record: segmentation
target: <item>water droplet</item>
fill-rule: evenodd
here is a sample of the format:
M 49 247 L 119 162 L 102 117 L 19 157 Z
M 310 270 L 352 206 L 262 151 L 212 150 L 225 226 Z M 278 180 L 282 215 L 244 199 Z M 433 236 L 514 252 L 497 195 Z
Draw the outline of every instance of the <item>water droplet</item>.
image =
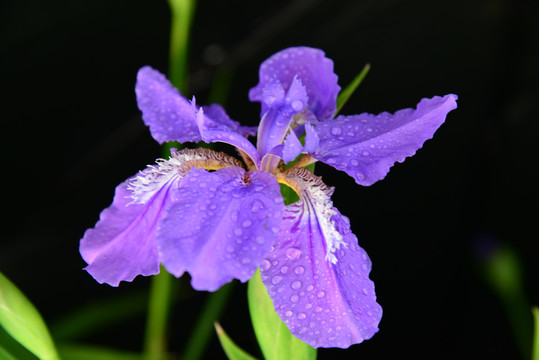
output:
M 301 252 L 299 249 L 295 248 L 289 248 L 286 252 L 286 256 L 291 260 L 297 260 L 301 256 Z
M 368 295 L 368 289 L 367 288 L 363 288 L 362 291 L 364 295 Z
M 342 129 L 338 127 L 333 127 L 331 130 L 331 134 L 335 136 L 337 136 L 341 134 L 342 133 Z
M 351 163 L 352 166 L 358 166 L 359 164 L 359 162 L 357 160 L 353 159 L 352 159 L 350 163 Z
M 280 283 L 282 281 L 282 277 L 280 276 L 274 276 L 271 280 L 272 284 L 276 285 Z
M 325 292 L 323 291 L 319 291 L 317 294 L 318 297 L 321 298 L 325 296 Z
M 242 231 L 241 229 L 237 228 L 234 230 L 234 234 L 237 236 L 241 236 L 243 232 Z
M 279 230 L 280 229 L 276 227 L 272 227 L 271 230 L 273 233 L 277 233 Z
M 312 285 L 308 285 L 307 287 L 307 291 L 312 291 L 314 288 L 314 286 Z
M 259 244 L 264 244 L 265 241 L 263 240 L 265 240 L 263 236 L 257 236 L 255 239 L 255 241 Z
M 296 302 L 299 300 L 299 296 L 294 294 L 294 296 L 293 294 L 290 298 L 290 301 L 295 303 Z
M 262 209 L 264 209 L 264 204 L 259 200 L 254 200 L 251 205 L 251 212 L 256 212 Z
M 306 318 L 306 314 L 305 313 L 301 313 L 297 315 L 298 319 L 302 320 Z
M 279 204 L 283 202 L 283 198 L 280 196 L 274 198 L 274 202 L 277 204 Z
M 302 283 L 299 281 L 295 281 L 291 283 L 291 288 L 295 290 L 298 290 L 300 287 L 301 289 Z
M 365 152 L 362 152 L 362 156 L 364 156 L 365 157 L 370 155 L 371 154 L 367 151 L 363 151 Z
M 258 185 L 255 187 L 255 191 L 259 192 L 263 190 L 264 188 L 264 186 L 262 185 Z
M 252 221 L 247 219 L 248 220 L 243 221 L 242 226 L 242 227 L 247 228 L 251 226 L 252 225 Z
M 354 175 L 356 175 L 356 177 L 359 181 L 363 181 L 365 179 L 365 175 L 363 173 L 359 172 L 358 172 Z
M 370 128 L 365 129 L 368 131 L 366 132 L 372 132 L 373 130 L 373 129 L 369 127 Z
M 316 310 L 314 311 L 318 313 L 323 311 L 323 308 L 318 306 L 314 309 Z
M 300 275 L 304 273 L 305 272 L 305 268 L 302 266 L 297 266 L 294 270 L 295 274 Z
M 291 317 L 293 315 L 292 311 L 289 310 L 285 312 L 285 316 L 287 317 Z
M 267 260 L 263 260 L 260 266 L 261 271 L 265 271 L 269 269 L 271 267 L 271 263 Z
M 232 221 L 234 221 L 234 222 L 238 220 L 238 213 L 237 211 L 233 211 L 230 216 Z
M 361 264 L 362 270 L 367 271 L 368 270 L 368 266 L 366 264 L 362 264 L 362 266 Z
M 288 271 L 289 267 L 285 265 L 283 265 L 280 270 L 280 271 L 282 274 L 286 274 Z
M 304 105 L 302 101 L 298 100 L 294 100 L 291 104 L 291 106 L 294 110 L 298 112 L 302 110 L 303 110 Z

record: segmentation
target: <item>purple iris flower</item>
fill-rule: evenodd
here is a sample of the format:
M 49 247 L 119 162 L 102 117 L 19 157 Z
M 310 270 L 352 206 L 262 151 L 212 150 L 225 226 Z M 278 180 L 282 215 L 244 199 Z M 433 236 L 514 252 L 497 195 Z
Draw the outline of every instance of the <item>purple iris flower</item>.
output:
M 351 231 L 349 220 L 334 207 L 331 200 L 333 189 L 304 167 L 319 160 L 347 173 L 359 184 L 368 186 L 385 177 L 393 164 L 413 155 L 444 121 L 448 112 L 456 108 L 456 95 L 421 100 L 415 109 L 404 109 L 395 113 L 367 114 L 334 117 L 339 88 L 332 61 L 320 50 L 304 47 L 284 49 L 262 63 L 259 74 L 260 82 L 249 93 L 250 100 L 262 103 L 261 120 L 258 128 L 245 127 L 230 119 L 220 105 L 200 107 L 186 99 L 157 71 L 149 67 L 142 67 L 137 74 L 136 92 L 138 105 L 153 137 L 160 143 L 174 140 L 181 142 L 224 142 L 237 148 L 238 158 L 208 149 L 186 149 L 173 152 L 169 159 L 161 159 L 117 187 L 112 205 L 103 211 L 95 227 L 86 231 L 80 245 L 80 251 L 87 264 L 86 270 L 99 282 L 117 286 L 120 281 L 130 281 L 138 275 L 153 275 L 159 273 L 160 263 L 177 278 L 188 271 L 195 289 L 213 291 L 234 278 L 244 282 L 250 279 L 258 268 L 277 312 L 295 336 L 314 347 L 348 347 L 371 337 L 377 332 L 382 310 L 376 299 L 373 282 L 369 278 L 371 261 Z M 285 206 L 279 184 L 290 186 L 299 196 L 298 202 Z M 256 148 L 246 137 L 257 134 Z

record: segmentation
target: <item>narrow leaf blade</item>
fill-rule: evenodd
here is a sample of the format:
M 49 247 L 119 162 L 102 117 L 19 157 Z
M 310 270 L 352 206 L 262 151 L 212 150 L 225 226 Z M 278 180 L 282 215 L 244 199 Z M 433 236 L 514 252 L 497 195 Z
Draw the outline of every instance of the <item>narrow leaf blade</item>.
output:
M 230 360 L 257 360 L 250 355 L 233 342 L 230 338 L 225 332 L 222 328 L 219 323 L 215 322 L 214 325 L 219 339 L 225 353 Z
M 362 70 L 346 88 L 340 92 L 337 98 L 337 109 L 335 115 L 336 116 L 340 111 L 344 105 L 362 82 L 366 76 L 370 69 L 370 64 L 366 64 Z
M 316 360 L 317 351 L 309 345 L 294 337 L 275 311 L 271 300 L 263 283 L 262 283 L 259 270 L 258 270 L 248 284 L 248 301 L 251 318 L 257 339 L 265 359 L 268 360 L 291 359 L 300 360 Z
M 37 310 L 18 288 L 0 272 L 0 325 L 17 341 L 42 360 L 46 360 L 59 359 L 48 330 L 42 318 Z

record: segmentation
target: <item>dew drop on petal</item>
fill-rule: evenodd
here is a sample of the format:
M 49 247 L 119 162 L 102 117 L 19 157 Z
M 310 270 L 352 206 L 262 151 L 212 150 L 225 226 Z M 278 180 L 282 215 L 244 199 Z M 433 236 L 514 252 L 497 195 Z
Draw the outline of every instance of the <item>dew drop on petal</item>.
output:
M 286 274 L 288 271 L 289 267 L 285 265 L 283 265 L 280 270 L 280 271 L 282 274 Z
M 335 136 L 337 136 L 341 134 L 342 133 L 342 129 L 338 127 L 333 127 L 331 130 L 331 134 Z
M 321 298 L 325 296 L 325 292 L 323 291 L 321 291 L 317 293 L 317 295 L 320 299 Z
M 261 271 L 265 271 L 269 269 L 271 267 L 271 263 L 267 260 L 263 260 L 260 266 Z
M 352 166 L 358 166 L 359 164 L 359 162 L 357 160 L 353 159 L 352 159 L 350 163 L 351 163 Z
M 291 260 L 297 260 L 301 256 L 301 252 L 299 249 L 295 248 L 288 248 L 290 249 L 286 250 L 286 256 Z
M 291 288 L 295 290 L 298 290 L 300 287 L 301 289 L 302 283 L 299 281 L 295 281 L 291 283 Z
M 280 283 L 282 281 L 282 277 L 280 276 L 274 276 L 271 280 L 272 284 L 276 285 Z
M 291 317 L 293 315 L 292 311 L 289 310 L 285 312 L 285 316 L 287 317 Z
M 241 236 L 243 232 L 242 231 L 242 230 L 238 228 L 234 230 L 234 234 L 237 236 Z
M 295 294 L 290 297 L 290 301 L 295 303 L 296 302 L 299 300 L 299 296 Z
M 365 175 L 363 173 L 359 172 L 358 171 L 355 175 L 358 180 L 361 181 L 365 179 Z
M 243 221 L 242 226 L 242 227 L 247 228 L 251 226 L 252 225 L 252 221 L 247 219 L 248 220 Z
M 302 101 L 298 100 L 296 100 L 291 103 L 291 107 L 296 111 L 298 112 L 302 110 L 303 110 L 304 105 Z
M 365 152 L 362 152 L 362 156 L 366 157 L 370 155 L 371 154 L 367 151 L 363 151 Z
M 305 272 L 305 268 L 302 266 L 298 266 L 294 269 L 294 273 L 298 275 L 300 275 L 304 273 Z
M 302 320 L 306 318 L 306 314 L 305 313 L 301 313 L 297 315 L 298 319 Z
M 255 241 L 259 244 L 264 244 L 265 241 L 263 240 L 265 240 L 263 236 L 257 236 L 255 239 Z

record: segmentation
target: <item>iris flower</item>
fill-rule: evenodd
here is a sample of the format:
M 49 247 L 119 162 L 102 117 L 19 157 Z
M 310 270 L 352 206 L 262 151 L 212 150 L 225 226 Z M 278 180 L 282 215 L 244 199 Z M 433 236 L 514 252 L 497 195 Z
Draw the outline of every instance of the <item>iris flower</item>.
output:
M 149 67 L 142 67 L 137 74 L 136 95 L 143 119 L 157 142 L 223 142 L 237 148 L 237 157 L 205 148 L 173 150 L 169 159 L 162 159 L 117 186 L 112 205 L 104 210 L 94 228 L 86 231 L 80 243 L 80 252 L 88 265 L 85 269 L 99 282 L 116 286 L 122 281 L 131 281 L 138 275 L 150 276 L 159 273 L 161 264 L 177 278 L 188 271 L 194 289 L 212 291 L 235 278 L 246 283 L 260 267 L 261 276 L 278 314 L 295 336 L 314 347 L 346 347 L 372 337 L 377 332 L 382 310 L 376 299 L 373 282 L 369 278 L 371 261 L 351 231 L 349 220 L 334 207 L 331 198 L 333 190 L 304 166 L 320 161 L 348 174 L 360 185 L 368 186 L 385 177 L 393 164 L 413 155 L 444 121 L 448 112 L 456 107 L 456 95 L 421 100 L 415 109 L 404 109 L 392 114 L 339 116 L 335 118 L 337 96 L 340 90 L 331 60 L 320 50 L 306 47 L 294 47 L 278 52 L 263 62 L 259 72 L 259 83 L 249 91 L 249 100 L 261 103 L 261 120 L 258 127 L 245 127 L 230 119 L 220 105 L 200 107 L 180 94 L 161 73 Z M 284 204 L 279 185 L 284 183 L 298 194 L 300 200 L 288 205 Z M 257 136 L 256 147 L 247 137 Z

